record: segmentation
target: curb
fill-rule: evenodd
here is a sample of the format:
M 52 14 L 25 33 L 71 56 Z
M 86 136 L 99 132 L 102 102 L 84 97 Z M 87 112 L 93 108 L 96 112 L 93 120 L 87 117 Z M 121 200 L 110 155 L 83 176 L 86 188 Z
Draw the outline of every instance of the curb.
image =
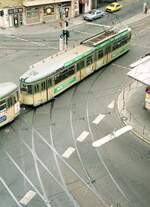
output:
M 127 104 L 129 100 L 133 93 L 135 93 L 136 89 L 142 85 L 143 84 L 140 84 L 136 81 L 132 81 L 132 82 L 128 84 L 130 85 L 123 90 L 121 92 L 118 96 L 117 101 L 117 107 L 120 119 L 121 119 L 121 123 L 124 125 L 132 125 L 133 122 L 134 124 L 134 121 L 130 122 L 130 119 L 132 117 L 129 117 L 128 112 L 126 108 L 126 102 Z M 145 136 L 141 135 L 141 133 L 136 130 L 136 123 L 135 125 L 133 124 L 133 128 L 132 133 L 134 134 L 140 139 L 145 142 L 145 143 L 150 145 L 150 140 L 148 140 Z M 129 121 L 123 120 L 123 118 L 129 120 Z M 126 99 L 126 101 L 123 100 Z M 130 87 L 130 91 L 129 89 Z M 150 132 L 149 133 L 150 135 Z

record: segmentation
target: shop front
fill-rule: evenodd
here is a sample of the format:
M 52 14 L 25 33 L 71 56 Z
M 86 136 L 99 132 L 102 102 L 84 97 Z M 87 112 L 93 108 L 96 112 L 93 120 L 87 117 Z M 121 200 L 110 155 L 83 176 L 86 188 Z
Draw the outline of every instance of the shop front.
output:
M 23 20 L 24 18 L 24 24 L 28 25 L 33 24 L 45 22 L 52 21 L 59 19 L 72 17 L 71 5 L 71 1 L 64 1 L 66 0 L 58 1 L 51 0 L 41 1 L 37 0 L 33 1 L 29 1 L 29 0 L 27 1 L 23 1 L 24 11 L 24 15 Z
M 91 1 L 89 0 L 79 0 L 79 13 L 82 14 L 87 12 L 91 10 Z
M 23 25 L 23 8 L 19 7 L 13 7 L 9 8 L 4 8 L 1 10 L 0 11 L 0 27 L 8 28 L 11 27 L 21 27 L 19 26 Z
M 18 27 L 23 25 L 23 8 L 9 8 L 8 11 L 8 17 L 9 27 Z

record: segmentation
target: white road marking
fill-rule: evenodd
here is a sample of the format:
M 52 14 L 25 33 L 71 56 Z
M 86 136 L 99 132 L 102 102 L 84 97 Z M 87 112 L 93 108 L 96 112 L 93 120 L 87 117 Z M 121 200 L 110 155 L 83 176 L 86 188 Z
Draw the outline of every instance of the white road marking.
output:
M 47 46 L 43 43 L 31 41 L 31 43 L 30 40 L 18 37 L 14 36 L 7 35 L 9 36 L 6 36 L 13 39 L 20 40 L 26 42 L 30 42 L 28 43 L 34 44 L 40 46 Z
M 102 122 L 102 119 L 106 116 L 102 114 L 99 114 L 93 121 L 92 123 L 96 124 L 97 126 L 101 120 Z
M 12 198 L 16 203 L 18 207 L 23 207 L 19 202 L 13 193 L 3 179 L 0 177 L 0 181 L 4 186 Z
M 45 199 L 36 186 L 34 186 L 34 185 L 31 181 L 19 166 L 7 151 L 6 153 L 7 155 L 10 160 L 15 166 L 23 176 L 25 180 L 29 183 L 36 192 L 46 205 L 47 207 L 51 207 L 51 205 L 47 203 L 46 203 Z
M 123 69 L 129 70 L 131 69 L 125 66 L 120 65 L 118 64 L 112 63 L 112 65 Z
M 108 108 L 113 109 L 115 104 L 115 100 L 113 100 L 108 106 Z
M 125 133 L 130 131 L 131 129 L 132 131 L 132 126 L 128 125 L 118 130 L 113 132 L 114 133 L 108 134 L 108 135 L 104 137 L 99 139 L 100 140 L 95 141 L 92 143 L 93 147 L 99 147 L 108 142 L 116 138 Z
M 89 132 L 85 131 L 83 131 L 77 139 L 77 141 L 82 142 L 86 139 L 89 134 Z
M 99 24 L 93 23 L 91 23 L 87 22 L 86 24 L 92 25 L 100 27 L 106 27 L 111 28 L 113 26 Z
M 77 30 L 75 30 L 75 32 L 83 34 L 91 35 L 95 35 L 93 33 L 85 32 Z M 73 30 L 75 29 L 71 29 L 69 30 Z
M 42 141 L 47 145 L 49 149 L 53 151 L 54 154 L 58 156 L 61 161 L 68 167 L 75 176 L 79 178 L 80 181 L 81 179 L 82 184 L 83 182 L 85 186 L 93 193 L 94 193 L 94 194 L 98 199 L 99 200 L 103 203 L 104 206 L 106 206 L 106 203 L 105 202 L 97 192 L 87 183 L 75 169 L 70 165 L 68 163 L 62 156 L 62 155 L 58 153 L 56 149 L 50 144 L 49 143 L 40 133 L 37 129 L 34 128 L 34 130 Z M 30 126 L 27 120 L 25 118 L 24 120 L 28 126 Z
M 33 199 L 36 194 L 37 193 L 31 190 L 29 191 L 25 194 L 25 195 L 20 201 L 21 204 L 26 205 Z
M 15 37 L 15 39 L 23 41 L 28 42 L 29 40 L 23 38 Z
M 69 147 L 63 154 L 62 156 L 65 158 L 69 158 L 75 150 L 75 148 L 71 147 Z

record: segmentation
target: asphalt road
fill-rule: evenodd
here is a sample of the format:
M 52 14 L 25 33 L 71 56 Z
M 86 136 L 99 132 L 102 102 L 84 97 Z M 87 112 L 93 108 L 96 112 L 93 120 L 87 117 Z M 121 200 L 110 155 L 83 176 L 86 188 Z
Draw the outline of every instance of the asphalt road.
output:
M 147 20 L 131 26 L 134 30 L 131 51 L 115 61 L 57 97 L 56 99 L 35 109 L 24 109 L 20 117 L 11 124 L 1 129 L 0 134 L 0 207 L 14 207 L 25 206 L 18 202 L 23 198 L 25 194 L 31 190 L 37 193 L 35 196 L 26 206 L 31 207 L 43 207 L 47 206 L 64 207 L 78 206 L 87 207 L 119 206 L 124 207 L 149 207 L 150 199 L 150 187 L 149 183 L 150 177 L 150 148 L 131 133 L 126 134 L 96 150 L 92 146 L 92 142 L 110 133 L 114 130 L 122 127 L 120 118 L 116 106 L 109 108 L 110 104 L 115 102 L 119 93 L 130 80 L 126 75 L 128 71 L 128 65 L 135 61 L 138 57 L 149 51 L 150 44 L 149 39 L 150 29 L 149 31 L 150 22 Z M 57 51 L 57 37 L 60 33 L 52 33 L 43 35 L 38 34 L 34 35 L 22 36 L 21 38 L 28 38 L 28 42 L 22 41 L 20 37 L 4 36 L 0 37 L 1 46 L 0 61 L 0 81 L 10 81 L 10 79 L 18 84 L 18 78 L 27 68 L 31 64 Z M 98 32 L 101 29 L 99 25 L 84 24 L 72 28 L 71 35 L 70 46 L 91 35 Z M 67 159 L 62 157 L 62 155 L 68 147 L 73 147 L 76 151 Z M 97 125 L 92 122 L 100 114 L 105 114 L 104 119 Z M 78 142 L 77 138 L 85 131 L 89 133 L 83 142 Z M 98 21 L 106 21 L 102 19 Z

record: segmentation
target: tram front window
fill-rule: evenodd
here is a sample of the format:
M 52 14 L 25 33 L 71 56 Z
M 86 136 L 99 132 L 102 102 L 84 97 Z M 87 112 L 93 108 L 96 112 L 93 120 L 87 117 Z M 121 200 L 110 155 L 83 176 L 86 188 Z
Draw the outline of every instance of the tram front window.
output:
M 6 110 L 6 102 L 5 101 L 1 101 L 0 104 L 0 112 L 2 112 Z
M 23 83 L 21 81 L 21 91 L 25 91 L 26 93 L 27 89 L 27 86 Z

